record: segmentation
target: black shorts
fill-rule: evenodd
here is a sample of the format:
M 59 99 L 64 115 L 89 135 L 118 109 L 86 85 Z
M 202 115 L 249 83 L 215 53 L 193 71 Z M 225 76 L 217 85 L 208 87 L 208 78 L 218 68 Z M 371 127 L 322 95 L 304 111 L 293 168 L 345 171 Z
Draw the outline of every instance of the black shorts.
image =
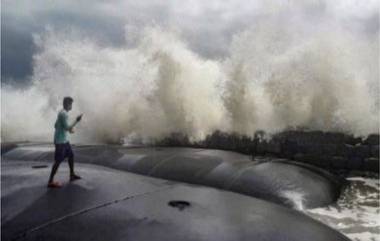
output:
M 61 144 L 55 144 L 55 161 L 61 162 L 66 158 L 73 158 L 73 152 L 70 143 L 65 143 Z

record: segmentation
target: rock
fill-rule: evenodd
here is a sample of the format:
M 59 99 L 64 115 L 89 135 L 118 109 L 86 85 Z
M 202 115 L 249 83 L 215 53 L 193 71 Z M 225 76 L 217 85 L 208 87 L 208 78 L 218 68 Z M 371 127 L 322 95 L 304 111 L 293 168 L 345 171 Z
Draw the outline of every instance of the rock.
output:
M 302 143 L 297 145 L 297 151 L 305 154 L 309 154 L 322 155 L 322 153 L 320 149 L 315 147 L 320 144 L 314 144 Z
M 345 143 L 347 136 L 342 133 L 340 133 L 327 132 L 323 134 L 325 135 L 324 136 L 323 143 L 326 144 L 328 143 L 333 144 L 338 144 Z
M 331 156 L 323 156 L 318 160 L 320 160 L 319 165 L 321 167 L 326 168 L 324 169 L 329 169 L 331 166 Z
M 333 156 L 336 155 L 337 151 L 337 145 L 335 144 L 324 144 L 319 147 L 322 149 L 323 153 L 323 155 L 329 156 Z
M 354 156 L 358 157 L 362 159 L 364 159 L 370 157 L 370 147 L 367 145 L 357 145 L 355 146 L 354 147 Z
M 298 161 L 299 162 L 304 162 L 305 158 L 305 154 L 301 153 L 296 153 L 294 156 L 294 160 Z
M 379 145 L 374 145 L 372 146 L 371 147 L 371 157 L 377 157 L 378 159 L 379 155 Z
M 347 136 L 345 136 L 345 140 L 344 143 L 347 144 L 352 145 L 356 145 L 362 143 L 362 138 L 360 137 L 355 137 L 351 135 Z
M 274 141 L 270 141 L 266 146 L 266 152 L 270 153 L 271 154 L 280 155 L 282 151 L 282 148 L 281 143 Z
M 336 155 L 337 149 L 337 145 L 333 144 L 304 144 L 306 145 L 302 145 L 298 146 L 298 151 L 306 154 L 310 154 L 322 156 L 332 156 Z
M 379 134 L 372 134 L 365 138 L 358 137 L 341 133 L 301 130 L 289 130 L 273 135 L 270 139 L 266 139 L 267 135 L 264 131 L 259 131 L 255 132 L 254 136 L 245 136 L 218 131 L 207 136 L 205 140 L 198 142 L 197 144 L 191 143 L 187 137 L 178 133 L 172 135 L 160 143 L 166 146 L 184 146 L 210 148 L 235 151 L 241 153 L 253 155 L 270 155 L 290 159 L 294 159 L 323 167 L 344 168 L 362 168 L 363 160 L 371 157 L 375 158 L 379 158 Z
M 348 161 L 347 158 L 346 158 L 339 156 L 334 156 L 332 157 L 331 158 L 331 165 L 333 168 L 340 169 L 345 169 L 347 166 Z
M 337 144 L 344 143 L 346 138 L 344 134 L 340 133 L 325 133 L 321 131 L 314 131 L 310 132 L 299 132 L 297 138 L 296 137 L 298 144 Z
M 367 139 L 364 140 L 364 143 L 370 145 L 379 145 L 379 134 L 372 134 L 368 136 Z
M 256 154 L 258 154 L 262 155 L 266 153 L 266 151 L 267 147 L 266 147 L 268 143 L 265 141 L 258 141 L 256 147 Z
M 337 145 L 336 151 L 336 155 L 339 156 L 345 157 L 348 158 L 354 156 L 354 147 L 356 146 L 345 144 L 340 144 L 342 145 Z
M 364 160 L 364 165 L 363 169 L 366 171 L 370 171 L 379 173 L 379 158 L 375 158 L 371 157 L 372 158 L 368 158 Z
M 236 150 L 239 152 L 246 154 L 250 154 L 254 153 L 255 148 L 255 144 L 253 140 L 245 136 L 241 137 L 237 143 Z
M 298 145 L 295 141 L 291 141 L 287 140 L 281 145 L 282 154 L 280 154 L 284 157 L 288 158 L 293 159 L 295 154 L 297 153 L 299 148 L 298 149 Z
M 359 170 L 362 168 L 363 164 L 363 159 L 359 157 L 355 156 L 351 156 L 353 157 L 348 158 L 347 167 L 348 169 Z

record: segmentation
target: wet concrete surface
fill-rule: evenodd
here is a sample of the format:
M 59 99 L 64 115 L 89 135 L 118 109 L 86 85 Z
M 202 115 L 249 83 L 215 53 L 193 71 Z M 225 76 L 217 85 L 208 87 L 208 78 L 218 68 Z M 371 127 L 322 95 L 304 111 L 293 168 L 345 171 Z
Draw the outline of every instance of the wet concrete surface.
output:
M 250 156 L 227 151 L 191 148 L 168 148 L 146 147 L 132 148 L 116 146 L 73 146 L 76 162 L 88 163 L 100 165 L 144 175 L 177 181 L 214 187 L 268 200 L 277 203 L 297 208 L 301 207 L 312 208 L 328 205 L 338 198 L 343 184 L 342 180 L 321 169 L 304 164 L 289 162 L 283 159 L 269 162 L 254 161 Z M 5 161 L 15 160 L 46 161 L 52 162 L 54 149 L 53 145 L 28 145 L 18 147 L 10 150 L 2 156 Z
M 211 188 L 157 179 L 89 164 L 77 164 L 76 169 L 84 178 L 75 182 L 68 182 L 68 167 L 63 163 L 55 179 L 66 182 L 62 189 L 46 189 L 46 183 L 50 170 L 50 165 L 46 168 L 33 168 L 33 166 L 44 166 L 44 162 L 26 161 L 4 161 L 2 165 L 1 177 L 2 195 L 1 231 L 2 240 L 63 240 L 89 241 L 150 240 L 248 240 L 262 241 L 266 240 L 277 241 L 281 240 L 304 241 L 339 241 L 348 239 L 336 231 L 297 211 L 259 199 Z M 168 204 L 178 200 L 188 202 L 188 206 L 181 207 Z

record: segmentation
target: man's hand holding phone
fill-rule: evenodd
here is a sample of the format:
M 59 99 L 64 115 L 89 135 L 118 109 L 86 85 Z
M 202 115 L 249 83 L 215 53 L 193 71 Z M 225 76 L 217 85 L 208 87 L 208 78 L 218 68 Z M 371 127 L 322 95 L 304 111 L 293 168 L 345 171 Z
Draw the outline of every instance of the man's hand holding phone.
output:
M 82 118 L 83 114 L 80 114 L 76 119 L 77 122 L 80 122 Z

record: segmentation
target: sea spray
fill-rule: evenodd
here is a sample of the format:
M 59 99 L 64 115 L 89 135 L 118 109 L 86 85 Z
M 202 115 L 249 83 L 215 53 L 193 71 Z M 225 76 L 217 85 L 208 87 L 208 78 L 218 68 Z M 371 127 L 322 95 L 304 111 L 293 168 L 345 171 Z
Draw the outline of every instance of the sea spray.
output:
M 288 203 L 289 205 L 298 210 L 303 210 L 305 209 L 304 204 L 305 198 L 305 194 L 300 192 L 289 190 L 285 190 L 281 192 L 281 196 L 287 200 L 292 203 Z
M 376 102 L 376 95 L 370 94 L 370 86 L 377 86 L 378 80 L 374 65 L 378 62 L 370 49 L 376 49 L 377 43 L 370 41 L 364 45 L 363 40 L 344 31 L 333 32 L 324 30 L 301 34 L 290 27 L 271 25 L 266 22 L 264 27 L 260 25 L 253 29 L 242 33 L 235 38 L 232 44 L 231 55 L 224 65 L 229 69 L 224 98 L 225 105 L 231 118 L 232 129 L 238 133 L 250 135 L 260 129 L 272 133 L 289 128 L 305 127 L 314 130 L 339 131 L 362 135 L 378 131 L 378 106 Z
M 22 139 L 32 140 L 41 139 L 41 129 L 45 135 L 42 139 L 49 140 L 52 132 L 52 121 L 61 105 L 61 99 L 65 96 L 72 96 L 74 100 L 73 114 L 84 113 L 83 121 L 76 137 L 78 141 L 95 142 L 117 141 L 121 138 L 133 134 L 144 139 L 163 137 L 173 132 L 181 132 L 193 138 L 200 139 L 219 128 L 225 116 L 217 86 L 221 73 L 217 62 L 203 60 L 191 51 L 171 32 L 164 32 L 158 28 L 145 28 L 137 48 L 102 48 L 82 36 L 76 39 L 76 31 L 60 32 L 49 30 L 36 40 L 41 51 L 34 57 L 34 71 L 32 88 L 22 91 L 3 89 L 3 100 L 2 121 L 9 130 L 1 136 L 6 141 Z M 44 107 L 31 109 L 34 115 L 28 118 L 29 125 L 34 127 L 34 131 L 17 133 L 17 128 L 24 120 L 24 109 L 35 101 L 44 103 Z M 19 98 L 26 92 L 29 97 Z M 41 115 L 50 117 L 42 120 Z
M 131 135 L 144 140 L 160 139 L 174 132 L 184 134 L 192 140 L 200 140 L 217 130 L 251 136 L 259 129 L 271 134 L 290 128 L 306 128 L 312 130 L 339 131 L 362 136 L 378 131 L 379 119 L 378 82 L 378 36 L 364 38 L 339 26 L 332 26 L 330 30 L 321 25 L 312 32 L 304 26 L 282 24 L 277 19 L 260 21 L 250 28 L 234 36 L 228 56 L 220 60 L 206 59 L 191 50 L 178 32 L 158 27 L 146 27 L 141 30 L 135 44 L 116 47 L 103 46 L 88 38 L 78 31 L 58 30 L 49 30 L 35 38 L 39 50 L 34 57 L 32 83 L 28 89 L 18 90 L 6 86 L 2 88 L 2 141 L 27 140 L 38 140 L 51 141 L 54 121 L 64 96 L 72 96 L 74 100 L 73 115 L 84 113 L 84 117 L 74 137 L 74 141 L 85 142 L 114 142 Z

